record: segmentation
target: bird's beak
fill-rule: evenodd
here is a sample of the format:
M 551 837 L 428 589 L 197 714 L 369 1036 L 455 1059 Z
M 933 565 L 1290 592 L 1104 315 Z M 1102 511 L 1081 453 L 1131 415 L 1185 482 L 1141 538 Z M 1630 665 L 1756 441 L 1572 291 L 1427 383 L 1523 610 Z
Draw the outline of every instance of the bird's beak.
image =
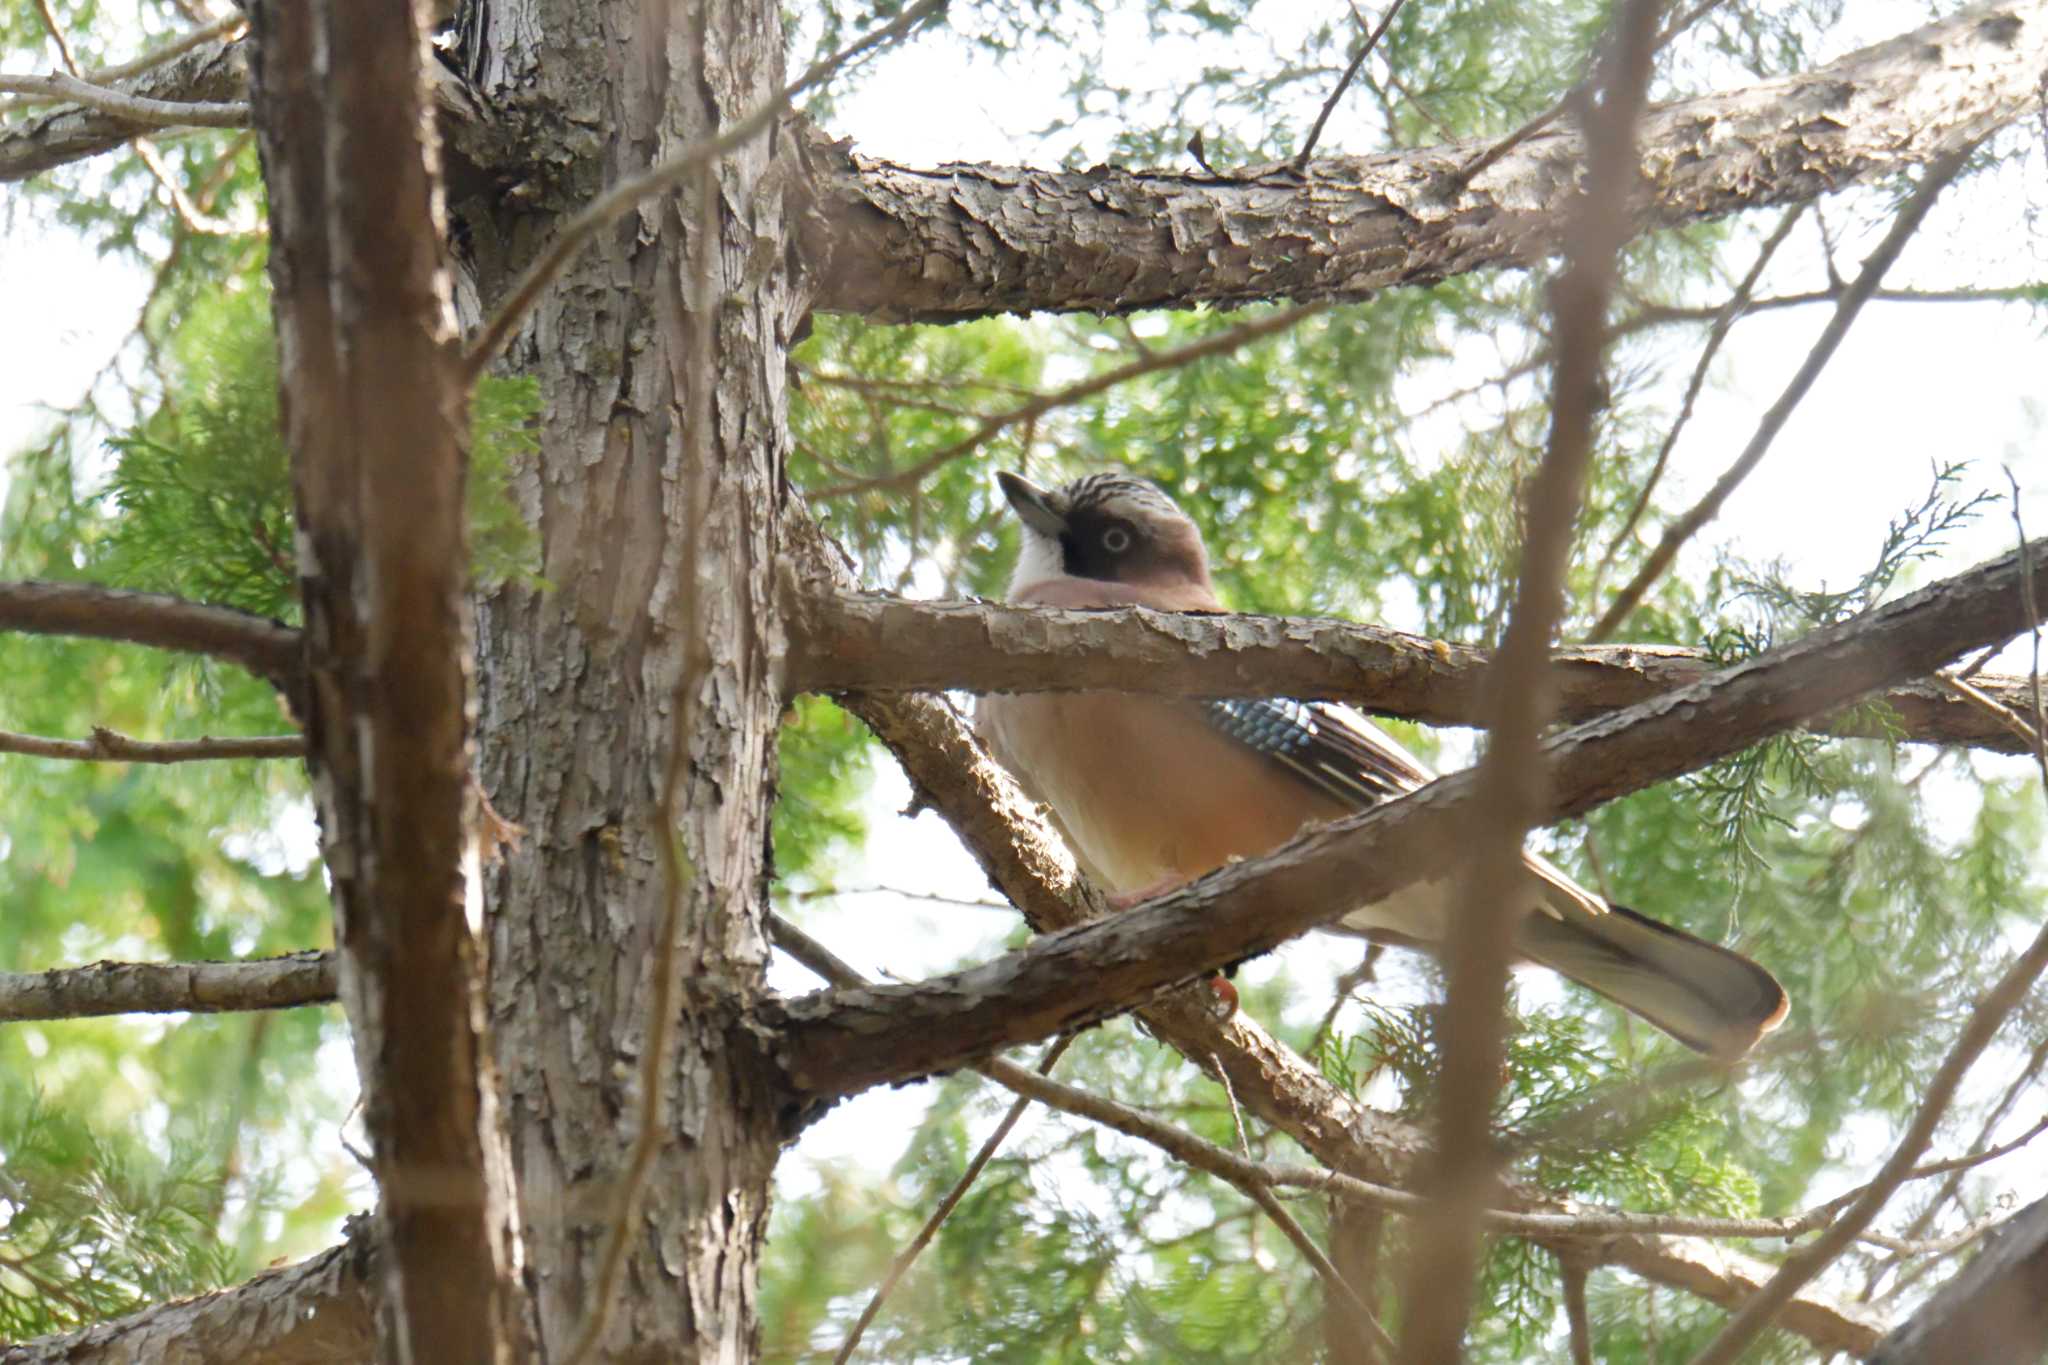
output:
M 999 471 L 997 477 L 1000 487 L 1011 506 L 1027 527 L 1050 538 L 1057 538 L 1067 532 L 1065 514 L 1058 508 L 1053 495 L 1019 476 L 1005 471 Z

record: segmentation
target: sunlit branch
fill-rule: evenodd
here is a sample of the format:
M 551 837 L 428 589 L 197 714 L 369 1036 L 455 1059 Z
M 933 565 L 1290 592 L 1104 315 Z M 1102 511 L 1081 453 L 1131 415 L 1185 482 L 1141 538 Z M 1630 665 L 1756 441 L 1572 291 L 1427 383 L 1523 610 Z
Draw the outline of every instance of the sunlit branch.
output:
M 0 973 L 0 1022 L 78 1018 L 135 1013 L 205 1013 L 268 1010 L 329 1003 L 336 997 L 336 969 L 332 952 L 307 950 L 277 958 L 234 962 L 106 963 L 32 973 Z
M 30 633 L 75 636 L 119 641 L 211 656 L 239 665 L 289 691 L 296 684 L 301 670 L 298 631 L 279 622 L 230 608 L 211 606 L 168 595 L 112 589 L 84 583 L 17 581 L 0 583 L 0 629 Z

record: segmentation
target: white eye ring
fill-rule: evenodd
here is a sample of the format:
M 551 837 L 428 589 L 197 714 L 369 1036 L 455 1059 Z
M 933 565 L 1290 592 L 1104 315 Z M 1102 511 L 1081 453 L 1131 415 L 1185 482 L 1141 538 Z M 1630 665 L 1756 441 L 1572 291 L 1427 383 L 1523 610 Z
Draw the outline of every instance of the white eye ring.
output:
M 1122 527 L 1112 527 L 1105 531 L 1101 539 L 1102 546 L 1111 553 L 1122 553 L 1131 546 L 1131 534 Z

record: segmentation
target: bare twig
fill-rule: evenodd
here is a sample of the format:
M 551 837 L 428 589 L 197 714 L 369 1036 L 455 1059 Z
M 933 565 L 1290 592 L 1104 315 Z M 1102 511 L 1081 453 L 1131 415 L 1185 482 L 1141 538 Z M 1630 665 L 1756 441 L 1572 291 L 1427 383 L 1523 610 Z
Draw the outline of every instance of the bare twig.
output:
M 302 757 L 306 751 L 304 736 L 235 737 L 169 741 L 140 741 L 102 727 L 94 727 L 90 740 L 64 740 L 0 731 L 0 752 L 74 761 L 133 762 L 163 764 L 202 760 L 283 758 Z
M 1776 437 L 1832 357 L 1861 310 L 1944 189 L 1964 167 L 1973 148 L 1946 154 L 1934 161 L 1855 281 L 1844 291 L 1829 322 L 1792 379 L 1764 415 L 1744 450 L 1700 501 L 1673 523 L 1632 580 L 1624 587 L 1588 636 L 1592 641 L 1607 639 L 1625 620 L 1695 532 L 1717 516 L 1724 502 L 1765 456 Z
M 165 101 L 130 95 L 67 75 L 34 76 L 0 75 L 0 92 L 78 104 L 116 116 L 126 122 L 154 127 L 200 127 L 239 128 L 248 125 L 251 107 L 245 102 L 210 103 Z
M 529 268 L 464 354 L 464 383 L 472 385 L 508 342 L 514 331 L 548 285 L 590 238 L 640 201 L 674 185 L 697 169 L 748 143 L 775 122 L 798 95 L 829 78 L 848 63 L 905 34 L 943 9 L 948 0 L 921 0 L 895 19 L 816 63 L 765 105 L 731 125 L 724 133 L 686 148 L 677 156 L 607 190 L 561 228 L 544 253 Z
M 1303 144 L 1291 162 L 1297 171 L 1306 165 L 1333 111 L 1366 60 L 1403 6 L 1406 0 L 1392 0 L 1377 26 L 1366 36 L 1317 116 Z
M 127 62 L 95 69 L 84 73 L 82 78 L 96 85 L 104 86 L 142 73 L 169 62 L 193 49 L 217 38 L 233 39 L 247 24 L 246 16 L 237 10 L 212 22 L 191 30 L 178 37 Z
M 1813 1242 L 1792 1253 L 1768 1283 L 1736 1313 L 1694 1359 L 1691 1365 L 1732 1365 L 1798 1291 L 1823 1270 L 1864 1231 L 1897 1187 L 1910 1176 L 1964 1075 L 2048 965 L 2048 925 L 2039 934 L 1981 998 L 1954 1045 L 1929 1084 L 1920 1105 L 1887 1161 L 1852 1204 Z
M 1684 393 L 1679 410 L 1661 442 L 1656 457 L 1621 527 L 1614 533 L 1595 571 L 1595 595 L 1604 581 L 1607 570 L 1643 516 L 1666 469 L 1675 443 L 1690 419 L 1712 362 L 1736 321 L 1748 310 L 1750 297 L 1765 268 L 1803 214 L 1804 205 L 1789 210 L 1763 244 L 1749 271 L 1718 310 Z
M 1553 290 L 1558 352 L 1548 448 L 1528 494 L 1519 589 L 1505 638 L 1489 678 L 1493 722 L 1468 828 L 1471 841 L 1448 950 L 1443 1069 L 1437 1108 L 1437 1150 L 1428 1186 L 1443 1208 L 1418 1234 L 1407 1285 L 1412 1315 L 1403 1332 L 1402 1361 L 1423 1365 L 1460 1359 L 1479 1252 L 1480 1213 L 1493 1196 L 1498 1156 L 1489 1129 L 1504 1060 L 1504 1002 L 1511 951 L 1507 920 L 1523 870 L 1523 842 L 1544 801 L 1538 745 L 1556 700 L 1547 662 L 1552 636 L 1563 613 L 1565 575 L 1590 452 L 1605 341 L 1605 320 L 1620 248 L 1630 233 L 1629 201 L 1638 173 L 1635 127 L 1644 106 L 1657 37 L 1661 0 L 1630 0 L 1615 17 L 1607 54 L 1595 74 L 1602 98 L 1584 120 L 1588 150 L 1587 193 L 1568 240 L 1568 266 Z
M 1169 350 L 1153 352 L 1128 363 L 1035 398 L 1008 411 L 983 418 L 974 432 L 911 466 L 884 475 L 832 485 L 809 492 L 813 499 L 835 498 L 868 491 L 914 485 L 944 465 L 972 452 L 1007 427 L 1035 420 L 1048 413 L 1148 373 L 1180 367 L 1205 358 L 1227 353 L 1261 338 L 1290 329 L 1307 318 L 1326 310 L 1330 304 L 1314 303 L 1281 310 Z
M 76 78 L 82 74 L 73 48 L 67 34 L 54 13 L 48 0 L 35 0 L 36 7 L 51 38 L 59 50 L 60 58 L 67 72 Z
M 103 963 L 31 973 L 0 973 L 0 1023 L 92 1017 L 134 1013 L 210 1013 L 276 1009 L 330 1003 L 336 996 L 336 970 L 333 952 L 308 950 L 276 958 L 235 962 Z
M 900 1251 L 851 1328 L 834 1358 L 834 1365 L 846 1365 L 865 1332 L 900 1279 L 925 1248 L 1012 1131 L 1032 1102 L 1028 1098 L 1018 1097 L 974 1155 L 957 1181 L 932 1211 L 909 1244 Z M 1057 1039 L 1046 1051 L 1036 1069 L 1039 1075 L 1049 1075 L 1076 1035 L 1069 1034 Z

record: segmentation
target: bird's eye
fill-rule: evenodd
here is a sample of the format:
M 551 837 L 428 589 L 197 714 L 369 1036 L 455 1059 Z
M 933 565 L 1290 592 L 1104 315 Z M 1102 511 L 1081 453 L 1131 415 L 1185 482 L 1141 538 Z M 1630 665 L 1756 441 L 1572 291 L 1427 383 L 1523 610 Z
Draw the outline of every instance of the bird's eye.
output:
M 1101 537 L 1101 543 L 1105 550 L 1113 554 L 1125 552 L 1131 545 L 1131 533 L 1124 528 L 1114 526 L 1107 529 Z

